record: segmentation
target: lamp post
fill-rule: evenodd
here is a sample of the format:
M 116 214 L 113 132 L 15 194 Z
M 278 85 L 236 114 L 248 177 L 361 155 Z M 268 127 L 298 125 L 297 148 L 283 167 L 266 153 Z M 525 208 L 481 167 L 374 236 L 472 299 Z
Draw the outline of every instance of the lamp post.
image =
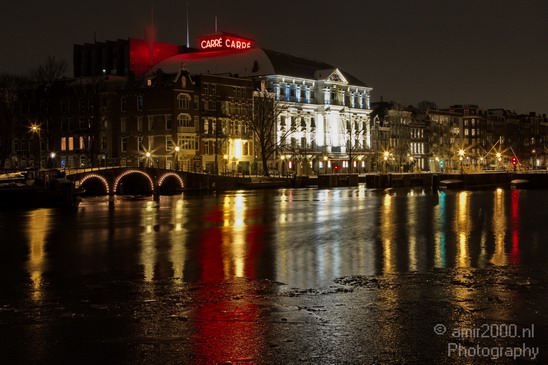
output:
M 148 167 L 152 167 L 151 165 L 152 163 L 151 158 L 151 154 L 148 150 L 145 154 L 146 160 L 146 164 Z
M 224 163 L 224 172 L 226 176 L 228 160 L 229 157 L 226 153 L 223 157 Z
M 51 152 L 50 155 L 51 167 L 55 167 L 55 160 L 56 154 L 55 152 Z
M 465 154 L 465 152 L 462 148 L 458 150 L 458 153 L 460 164 L 461 175 L 464 171 L 463 166 L 463 161 Z
M 41 138 L 41 130 L 40 126 L 36 124 L 32 124 L 31 127 L 31 131 L 32 133 L 36 133 L 38 137 L 39 149 L 39 168 L 42 169 L 42 156 L 41 149 L 42 151 Z
M 175 169 L 178 170 L 179 170 L 179 159 L 178 155 L 179 155 L 180 148 L 179 146 L 175 146 Z
M 383 169 L 385 174 L 387 171 L 387 163 L 389 156 L 390 153 L 388 151 L 384 151 L 383 154 Z

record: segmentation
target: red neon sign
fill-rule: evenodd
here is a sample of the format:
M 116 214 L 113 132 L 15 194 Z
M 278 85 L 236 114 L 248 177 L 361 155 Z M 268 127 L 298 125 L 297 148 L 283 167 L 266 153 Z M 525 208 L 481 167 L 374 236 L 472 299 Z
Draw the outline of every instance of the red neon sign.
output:
M 253 40 L 235 36 L 229 35 L 221 34 L 217 35 L 207 36 L 199 38 L 199 46 L 201 50 L 224 50 L 228 49 L 243 50 L 254 48 L 254 42 Z

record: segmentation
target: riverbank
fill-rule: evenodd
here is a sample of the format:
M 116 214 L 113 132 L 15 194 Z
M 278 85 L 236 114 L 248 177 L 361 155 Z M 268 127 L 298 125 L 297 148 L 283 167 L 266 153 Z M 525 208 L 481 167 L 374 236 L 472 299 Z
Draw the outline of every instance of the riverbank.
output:
M 174 363 L 197 364 L 445 364 L 492 363 L 497 353 L 492 349 L 488 356 L 466 356 L 448 352 L 454 342 L 466 348 L 538 348 L 539 352 L 523 353 L 515 359 L 509 353 L 498 356 L 496 364 L 529 363 L 534 354 L 536 363 L 548 362 L 548 281 L 545 268 L 490 267 L 485 269 L 450 269 L 416 273 L 341 277 L 327 287 L 311 288 L 293 288 L 283 283 L 260 280 L 235 279 L 231 281 L 188 283 L 172 280 L 144 283 L 127 276 L 101 282 L 97 276 L 63 280 L 64 290 L 36 300 L 7 299 L 4 293 L 0 302 L 0 359 L 4 362 L 56 364 L 67 363 L 170 364 Z M 476 337 L 457 334 L 457 329 L 480 328 Z

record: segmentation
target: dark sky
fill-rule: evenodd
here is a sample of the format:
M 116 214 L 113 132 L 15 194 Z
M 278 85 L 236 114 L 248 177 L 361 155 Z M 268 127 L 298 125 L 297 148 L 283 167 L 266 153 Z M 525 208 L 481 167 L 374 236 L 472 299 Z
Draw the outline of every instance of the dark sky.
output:
M 373 100 L 396 100 L 406 104 L 415 104 L 422 100 L 431 100 L 443 107 L 453 104 L 473 103 L 485 108 L 501 107 L 522 112 L 548 113 L 548 0 L 373 0 L 335 1 L 314 0 L 274 1 L 254 0 L 189 0 L 191 41 L 195 43 L 196 35 L 214 32 L 214 16 L 218 16 L 219 29 L 255 38 L 257 46 L 328 62 L 355 75 L 373 88 Z M 3 49 L 0 59 L 0 72 L 22 73 L 51 55 L 65 59 L 71 64 L 73 43 L 92 42 L 95 31 L 99 40 L 134 37 L 143 38 L 145 25 L 150 21 L 151 0 L 95 0 L 91 1 L 69 0 L 2 0 L 0 15 L 0 39 Z M 159 41 L 184 44 L 186 38 L 185 1 L 157 0 L 154 4 L 154 20 Z

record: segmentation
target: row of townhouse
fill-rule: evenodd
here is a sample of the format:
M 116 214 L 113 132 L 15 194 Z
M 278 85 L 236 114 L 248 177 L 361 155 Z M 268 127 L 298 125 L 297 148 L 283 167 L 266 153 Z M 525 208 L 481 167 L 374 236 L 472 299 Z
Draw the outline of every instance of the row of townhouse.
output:
M 546 169 L 548 160 L 548 117 L 533 112 L 528 114 L 520 114 L 504 109 L 482 109 L 475 105 L 453 105 L 445 109 L 435 108 L 423 110 L 409 106 L 403 106 L 394 102 L 379 102 L 374 104 L 371 116 L 374 141 L 373 145 L 378 157 L 378 170 L 405 171 L 417 170 L 428 171 L 438 171 L 459 170 L 463 165 L 470 170 L 509 169 L 513 160 L 517 162 L 517 167 L 524 169 Z
M 151 51 L 157 58 L 147 57 L 146 41 L 128 40 L 75 46 L 74 69 L 76 78 L 38 84 L 22 83 L 10 99 L 13 113 L 1 120 L 3 135 L 10 136 L 0 149 L 0 162 L 5 167 L 17 168 L 54 166 L 67 168 L 111 165 L 156 167 L 215 173 L 262 173 L 264 162 L 273 173 L 313 174 L 330 172 L 437 171 L 467 166 L 486 168 L 505 167 L 514 155 L 523 167 L 545 168 L 548 143 L 548 124 L 546 116 L 533 113 L 522 115 L 502 109 L 481 109 L 475 105 L 455 105 L 448 108 L 419 109 L 392 102 L 371 102 L 371 88 L 348 73 L 328 64 L 252 46 L 244 50 L 222 49 L 191 50 L 164 44 Z M 253 120 L 258 95 L 268 94 L 276 110 L 274 123 L 268 131 L 274 147 L 266 160 L 262 162 L 261 146 Z M 230 44 L 230 35 L 219 33 L 213 37 L 227 41 L 210 43 Z

